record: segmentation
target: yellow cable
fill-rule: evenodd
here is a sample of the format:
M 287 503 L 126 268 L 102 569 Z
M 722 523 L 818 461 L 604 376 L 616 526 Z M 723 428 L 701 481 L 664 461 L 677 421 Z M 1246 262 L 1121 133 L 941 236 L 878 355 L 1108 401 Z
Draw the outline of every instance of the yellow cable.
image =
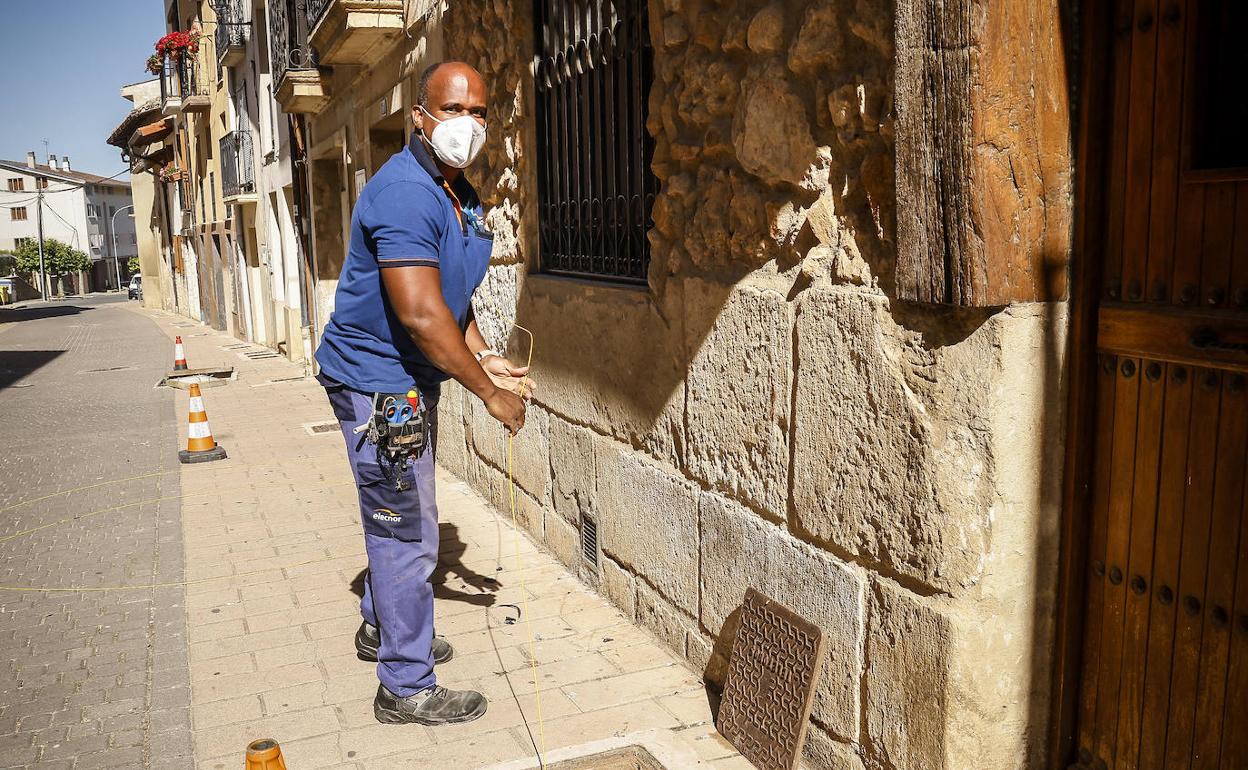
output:
M 517 518 L 516 496 L 513 467 L 514 447 L 514 435 L 508 431 L 507 436 L 506 459 L 511 520 L 515 530 L 513 567 L 517 570 L 521 591 L 522 617 L 526 633 L 531 673 L 534 681 L 539 741 L 537 759 L 541 768 L 545 767 L 546 742 L 541 700 L 541 687 L 537 672 L 537 663 L 528 603 L 528 594 L 524 578 L 524 571 L 520 566 L 520 533 Z M 517 324 L 513 324 L 515 328 L 527 334 L 529 339 L 529 348 L 525 366 L 527 370 L 531 365 L 534 343 L 532 332 Z M 527 374 L 521 381 L 517 394 L 523 398 L 527 379 Z
M 109 485 L 159 476 L 178 472 L 179 468 L 163 471 L 150 473 L 118 479 L 111 480 L 89 485 L 81 486 L 14 503 L 0 508 L 0 513 L 25 505 L 72 493 Z

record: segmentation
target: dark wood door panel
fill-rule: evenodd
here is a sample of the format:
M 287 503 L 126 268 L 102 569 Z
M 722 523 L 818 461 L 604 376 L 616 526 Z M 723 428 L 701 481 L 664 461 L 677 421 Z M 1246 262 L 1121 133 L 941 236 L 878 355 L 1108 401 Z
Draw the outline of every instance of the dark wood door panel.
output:
M 1237 684 L 1248 677 L 1248 535 L 1243 523 L 1248 503 L 1248 374 L 1103 353 L 1099 379 L 1098 465 L 1095 471 L 1094 506 L 1079 738 L 1084 766 L 1115 768 L 1217 768 L 1227 753 L 1239 757 L 1240 736 L 1224 736 L 1221 727 L 1227 716 L 1245 713 L 1244 694 Z

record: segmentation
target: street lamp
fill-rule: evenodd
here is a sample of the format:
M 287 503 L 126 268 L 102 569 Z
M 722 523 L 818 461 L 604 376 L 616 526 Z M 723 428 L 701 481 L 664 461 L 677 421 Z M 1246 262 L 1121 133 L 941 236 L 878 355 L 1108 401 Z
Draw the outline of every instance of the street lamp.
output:
M 113 255 L 118 285 L 118 291 L 121 291 L 121 279 L 117 249 L 117 236 L 115 226 L 115 219 L 118 214 L 128 209 L 134 209 L 133 204 L 120 208 L 115 211 L 110 221 L 110 228 L 112 232 L 112 237 Z

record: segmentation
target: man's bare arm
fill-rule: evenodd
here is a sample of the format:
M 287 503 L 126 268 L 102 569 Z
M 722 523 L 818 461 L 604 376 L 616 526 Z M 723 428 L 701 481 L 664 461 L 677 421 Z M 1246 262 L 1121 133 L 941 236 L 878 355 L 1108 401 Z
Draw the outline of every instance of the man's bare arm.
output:
M 483 401 L 489 413 L 514 432 L 523 427 L 525 407 L 523 400 L 507 390 L 497 387 L 475 358 L 442 296 L 439 269 L 431 267 L 408 266 L 381 269 L 381 274 L 384 287 L 394 312 L 415 343 L 432 364 L 460 383 Z
M 489 347 L 486 341 L 480 331 L 475 318 L 475 312 L 470 305 L 469 310 L 469 321 L 464 335 L 465 341 L 469 349 L 474 355 Z

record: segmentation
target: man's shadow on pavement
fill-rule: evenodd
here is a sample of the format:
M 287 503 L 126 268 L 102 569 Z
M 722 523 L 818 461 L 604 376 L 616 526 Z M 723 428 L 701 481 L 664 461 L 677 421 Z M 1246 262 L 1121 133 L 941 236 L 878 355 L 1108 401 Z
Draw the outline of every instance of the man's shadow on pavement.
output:
M 430 580 L 434 587 L 434 594 L 436 598 L 460 601 L 474 606 L 489 607 L 497 603 L 495 593 L 501 585 L 496 578 L 480 574 L 462 564 L 462 556 L 468 545 L 460 538 L 458 527 L 448 522 L 441 522 L 439 526 L 440 539 L 439 562 Z M 363 597 L 367 569 L 363 569 L 352 581 L 349 588 L 359 597 Z M 473 592 L 460 591 L 447 585 L 447 576 L 454 573 L 461 581 L 477 591 Z

